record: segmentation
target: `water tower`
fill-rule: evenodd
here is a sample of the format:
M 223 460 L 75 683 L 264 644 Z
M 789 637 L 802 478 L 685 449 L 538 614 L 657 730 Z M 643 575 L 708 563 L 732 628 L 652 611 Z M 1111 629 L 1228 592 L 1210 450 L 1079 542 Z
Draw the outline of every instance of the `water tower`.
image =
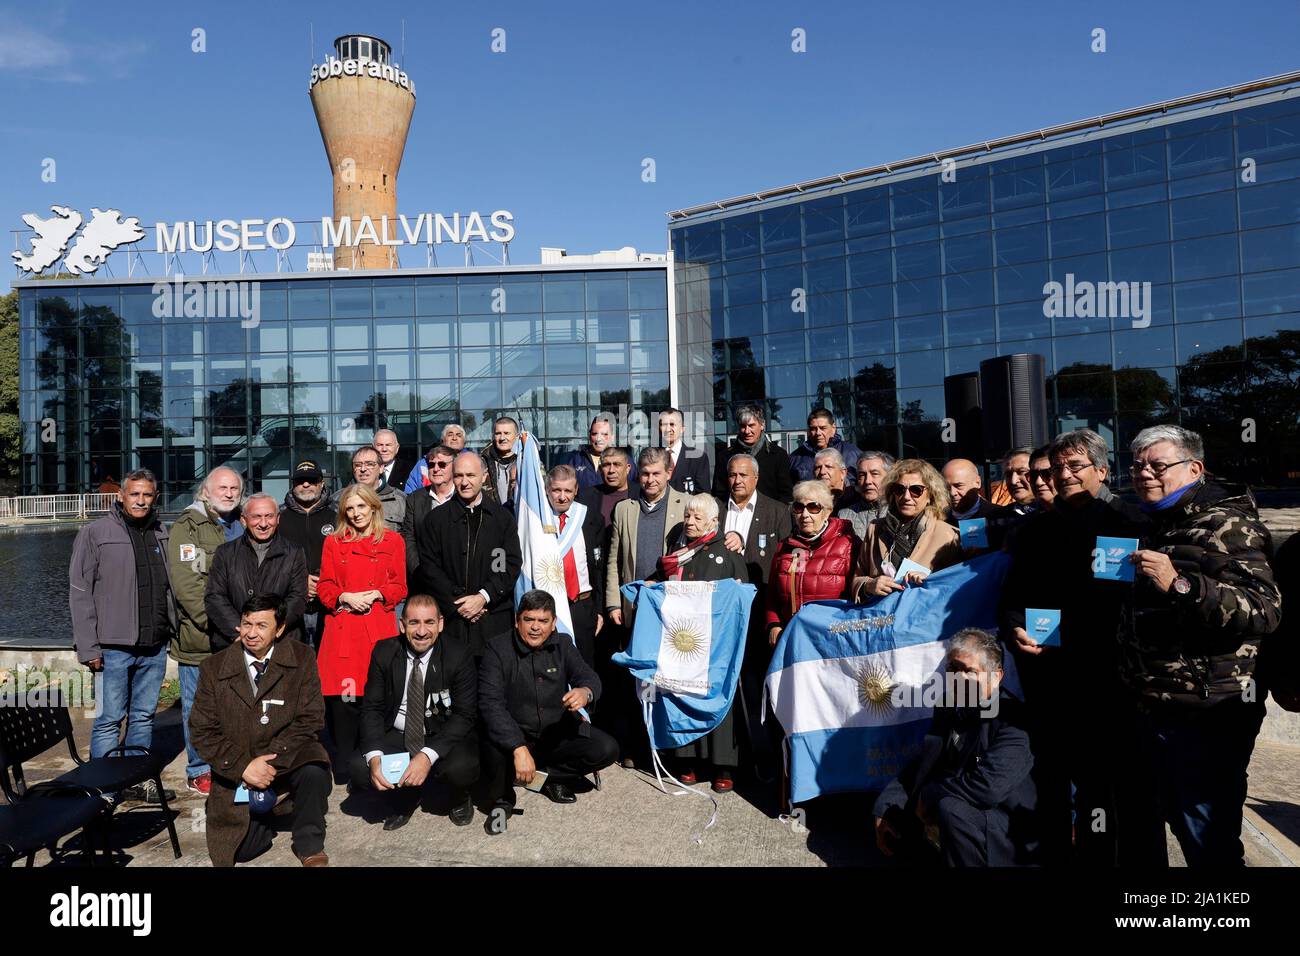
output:
M 415 88 L 408 75 L 391 62 L 390 46 L 374 36 L 354 34 L 341 36 L 334 41 L 334 54 L 326 63 L 313 66 L 309 91 L 333 176 L 333 215 L 337 229 L 342 217 L 349 217 L 354 233 L 364 217 L 370 217 L 376 230 L 380 230 L 383 216 L 389 217 L 389 239 L 402 235 L 397 220 L 396 183 L 415 101 Z M 366 239 L 355 245 L 335 248 L 334 263 L 337 269 L 385 269 L 398 267 L 396 249 Z

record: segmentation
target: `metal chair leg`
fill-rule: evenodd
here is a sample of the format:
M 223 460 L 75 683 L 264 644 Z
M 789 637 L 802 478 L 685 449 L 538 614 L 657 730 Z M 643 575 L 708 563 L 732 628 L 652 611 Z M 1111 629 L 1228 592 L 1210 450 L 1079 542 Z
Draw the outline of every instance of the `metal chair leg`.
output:
M 182 854 L 176 829 L 165 795 L 160 772 L 154 779 L 159 791 L 159 797 L 174 854 L 175 859 L 181 858 Z

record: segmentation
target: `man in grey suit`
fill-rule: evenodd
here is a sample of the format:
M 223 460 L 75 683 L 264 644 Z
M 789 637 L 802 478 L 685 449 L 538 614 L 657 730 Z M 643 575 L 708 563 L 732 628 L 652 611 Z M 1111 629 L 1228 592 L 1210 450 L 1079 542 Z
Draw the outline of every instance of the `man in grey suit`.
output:
M 781 541 L 792 533 L 792 521 L 789 507 L 756 491 L 760 473 L 759 461 L 752 454 L 734 454 L 728 461 L 726 478 L 730 492 L 725 501 L 720 500 L 725 546 L 744 557 L 750 581 L 757 589 L 751 610 L 745 653 L 742 664 L 739 700 L 744 708 L 747 734 L 756 762 L 762 766 L 765 776 L 774 770 L 776 758 L 768 735 L 761 723 L 762 684 L 772 652 L 763 626 L 766 588 L 774 555 Z

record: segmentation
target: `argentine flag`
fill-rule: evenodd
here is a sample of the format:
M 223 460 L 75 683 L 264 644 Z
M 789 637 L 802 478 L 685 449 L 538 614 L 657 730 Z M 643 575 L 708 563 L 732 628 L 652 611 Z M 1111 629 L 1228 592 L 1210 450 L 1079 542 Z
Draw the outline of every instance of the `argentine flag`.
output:
M 996 552 L 928 575 L 924 584 L 889 594 L 866 606 L 840 601 L 816 602 L 803 606 L 782 633 L 768 670 L 764 693 L 785 733 L 792 803 L 802 802 L 825 793 L 881 790 L 918 751 L 932 717 L 932 707 L 923 705 L 921 688 L 942 672 L 947 639 L 966 626 L 995 630 L 998 597 L 1010 560 L 1006 553 Z M 1008 654 L 1004 680 L 1009 690 L 1018 689 Z
M 522 554 L 522 566 L 515 588 L 515 604 L 528 590 L 539 589 L 551 594 L 555 601 L 557 614 L 556 630 L 574 640 L 572 620 L 567 593 L 558 530 L 558 518 L 552 509 L 545 491 L 545 476 L 540 459 L 536 438 L 524 431 L 515 443 L 514 450 L 519 459 L 515 503 L 518 535 Z M 586 510 L 585 506 L 574 500 L 566 520 L 566 531 L 580 532 Z
M 749 615 L 756 587 L 727 579 L 714 582 L 669 581 L 652 584 L 632 582 L 621 589 L 636 611 L 628 650 L 612 655 L 613 662 L 627 668 L 644 685 L 642 701 L 649 704 L 647 727 L 652 747 L 657 751 L 687 745 L 713 730 L 726 716 L 734 700 L 742 660 Z

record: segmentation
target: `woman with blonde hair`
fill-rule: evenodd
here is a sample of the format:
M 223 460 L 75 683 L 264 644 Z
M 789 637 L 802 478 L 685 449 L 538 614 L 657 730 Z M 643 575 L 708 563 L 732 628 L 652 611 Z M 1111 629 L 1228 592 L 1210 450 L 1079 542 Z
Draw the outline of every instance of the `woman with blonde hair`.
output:
M 962 559 L 958 530 L 944 520 L 950 504 L 950 496 L 943 478 L 933 466 L 921 459 L 905 459 L 894 463 L 885 478 L 883 488 L 888 509 L 881 517 L 871 523 L 858 561 L 853 587 L 854 599 L 862 602 L 921 583 L 929 573 L 959 563 Z M 895 578 L 906 559 L 921 567 L 909 571 L 900 582 Z
M 340 494 L 335 530 L 324 542 L 317 596 L 328 614 L 317 660 L 329 729 L 337 750 L 336 767 L 346 768 L 357 743 L 361 705 L 373 647 L 378 641 L 398 634 L 395 607 L 407 596 L 405 546 L 400 534 L 385 529 L 382 502 L 370 487 L 353 483 Z

